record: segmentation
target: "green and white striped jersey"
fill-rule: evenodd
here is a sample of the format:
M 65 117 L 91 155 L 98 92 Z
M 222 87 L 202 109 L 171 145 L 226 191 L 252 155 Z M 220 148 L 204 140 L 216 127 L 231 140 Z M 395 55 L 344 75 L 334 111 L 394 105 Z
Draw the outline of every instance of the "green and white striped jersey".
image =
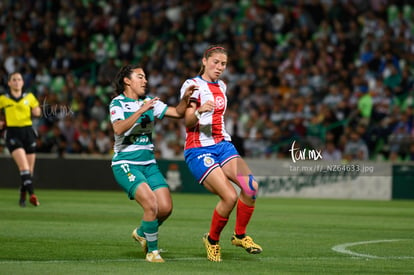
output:
M 153 151 L 154 146 L 152 140 L 152 135 L 154 127 L 154 123 L 155 117 L 161 119 L 163 118 L 168 107 L 164 102 L 157 100 L 153 108 L 142 114 L 132 127 L 121 135 L 115 135 L 114 154 L 112 160 L 112 165 L 127 163 L 141 165 L 145 165 L 156 162 Z M 142 107 L 145 100 L 151 99 L 151 97 L 136 100 L 126 97 L 122 94 L 120 94 L 111 101 L 109 109 L 110 113 L 110 119 L 112 123 L 118 120 L 125 120 Z

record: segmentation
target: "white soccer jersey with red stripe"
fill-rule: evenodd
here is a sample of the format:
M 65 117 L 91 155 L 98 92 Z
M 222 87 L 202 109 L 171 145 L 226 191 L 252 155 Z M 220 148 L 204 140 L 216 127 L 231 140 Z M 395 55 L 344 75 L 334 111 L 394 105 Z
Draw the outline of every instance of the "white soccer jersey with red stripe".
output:
M 227 103 L 226 90 L 226 85 L 221 79 L 216 82 L 209 82 L 204 80 L 199 76 L 196 77 L 191 79 L 187 79 L 183 84 L 181 88 L 181 99 L 184 94 L 187 87 L 191 85 L 196 85 L 200 88 L 194 92 L 191 98 L 192 101 L 197 103 L 197 108 L 204 104 L 206 101 L 210 100 L 215 103 L 215 107 L 214 111 L 202 113 L 198 124 L 191 128 L 186 128 L 186 136 L 185 149 L 214 145 L 223 140 L 231 141 L 230 135 L 226 132 L 224 122 L 224 114 L 226 110 Z

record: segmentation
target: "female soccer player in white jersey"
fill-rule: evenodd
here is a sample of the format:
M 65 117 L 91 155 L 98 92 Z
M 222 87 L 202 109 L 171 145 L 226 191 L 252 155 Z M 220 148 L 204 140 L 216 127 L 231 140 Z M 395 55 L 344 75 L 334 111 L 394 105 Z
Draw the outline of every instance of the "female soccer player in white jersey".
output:
M 158 226 L 168 218 L 172 211 L 172 200 L 168 186 L 156 163 L 153 151 L 152 134 L 154 127 L 154 121 L 156 117 L 160 119 L 164 117 L 183 118 L 190 97 L 196 87 L 195 85 L 189 85 L 183 94 L 182 99 L 176 107 L 170 107 L 156 98 L 145 97 L 145 91 L 147 80 L 143 69 L 139 66 L 127 65 L 120 69 L 114 80 L 115 91 L 118 95 L 110 102 L 110 119 L 115 135 L 114 153 L 111 164 L 114 176 L 117 182 L 128 195 L 129 199 L 134 199 L 140 204 L 144 211 L 140 227 L 133 230 L 132 237 L 140 243 L 146 255 L 146 260 L 150 262 L 164 262 L 158 250 Z
M 209 233 L 203 235 L 203 241 L 207 251 L 208 260 L 217 262 L 221 261 L 221 257 L 219 241 L 221 233 L 227 222 L 232 211 L 237 203 L 237 210 L 234 234 L 231 240 L 232 244 L 244 248 L 248 253 L 255 254 L 262 252 L 262 248 L 257 244 L 253 242 L 252 238 L 246 235 L 246 228 L 254 209 L 258 185 L 245 161 L 241 158 L 231 141 L 230 135 L 226 132 L 224 122 L 224 115 L 227 103 L 226 92 L 226 84 L 219 78 L 226 68 L 228 56 L 225 48 L 218 46 L 211 46 L 206 50 L 202 59 L 202 65 L 198 76 L 184 82 L 181 89 L 181 97 L 185 98 L 187 88 L 195 84 L 199 88 L 191 95 L 190 104 L 185 113 L 186 137 L 184 156 L 189 169 L 198 181 L 209 191 L 219 196 L 220 200 L 214 210 Z M 241 190 L 240 195 L 230 182 L 237 183 Z

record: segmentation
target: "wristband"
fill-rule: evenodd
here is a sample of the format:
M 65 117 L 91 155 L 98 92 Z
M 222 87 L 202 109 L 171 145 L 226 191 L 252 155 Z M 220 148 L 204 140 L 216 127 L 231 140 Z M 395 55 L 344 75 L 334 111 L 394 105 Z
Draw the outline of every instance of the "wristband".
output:
M 197 118 L 199 121 L 201 117 L 201 115 L 197 109 L 194 113 L 194 114 Z

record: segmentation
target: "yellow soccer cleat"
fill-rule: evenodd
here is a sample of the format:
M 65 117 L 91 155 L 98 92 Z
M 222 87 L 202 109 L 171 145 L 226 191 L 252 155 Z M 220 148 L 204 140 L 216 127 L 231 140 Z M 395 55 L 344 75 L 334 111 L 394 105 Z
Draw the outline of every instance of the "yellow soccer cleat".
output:
M 154 250 L 154 251 L 149 252 L 146 254 L 146 258 L 145 260 L 149 262 L 160 263 L 166 262 L 162 259 L 162 258 L 158 250 Z
M 132 233 L 132 238 L 140 244 L 142 248 L 144 253 L 147 253 L 148 251 L 147 243 L 145 238 L 138 235 L 136 231 L 136 229 L 134 229 Z
M 235 234 L 234 234 L 231 240 L 231 242 L 233 245 L 241 247 L 245 249 L 248 253 L 253 254 L 258 254 L 262 252 L 263 251 L 262 247 L 254 242 L 251 237 L 247 236 L 241 239 L 237 238 Z
M 221 259 L 220 245 L 218 244 L 214 244 L 216 245 L 211 244 L 208 239 L 208 233 L 206 233 L 203 237 L 202 239 L 206 249 L 207 255 L 208 260 L 215 262 L 219 262 L 223 261 Z

